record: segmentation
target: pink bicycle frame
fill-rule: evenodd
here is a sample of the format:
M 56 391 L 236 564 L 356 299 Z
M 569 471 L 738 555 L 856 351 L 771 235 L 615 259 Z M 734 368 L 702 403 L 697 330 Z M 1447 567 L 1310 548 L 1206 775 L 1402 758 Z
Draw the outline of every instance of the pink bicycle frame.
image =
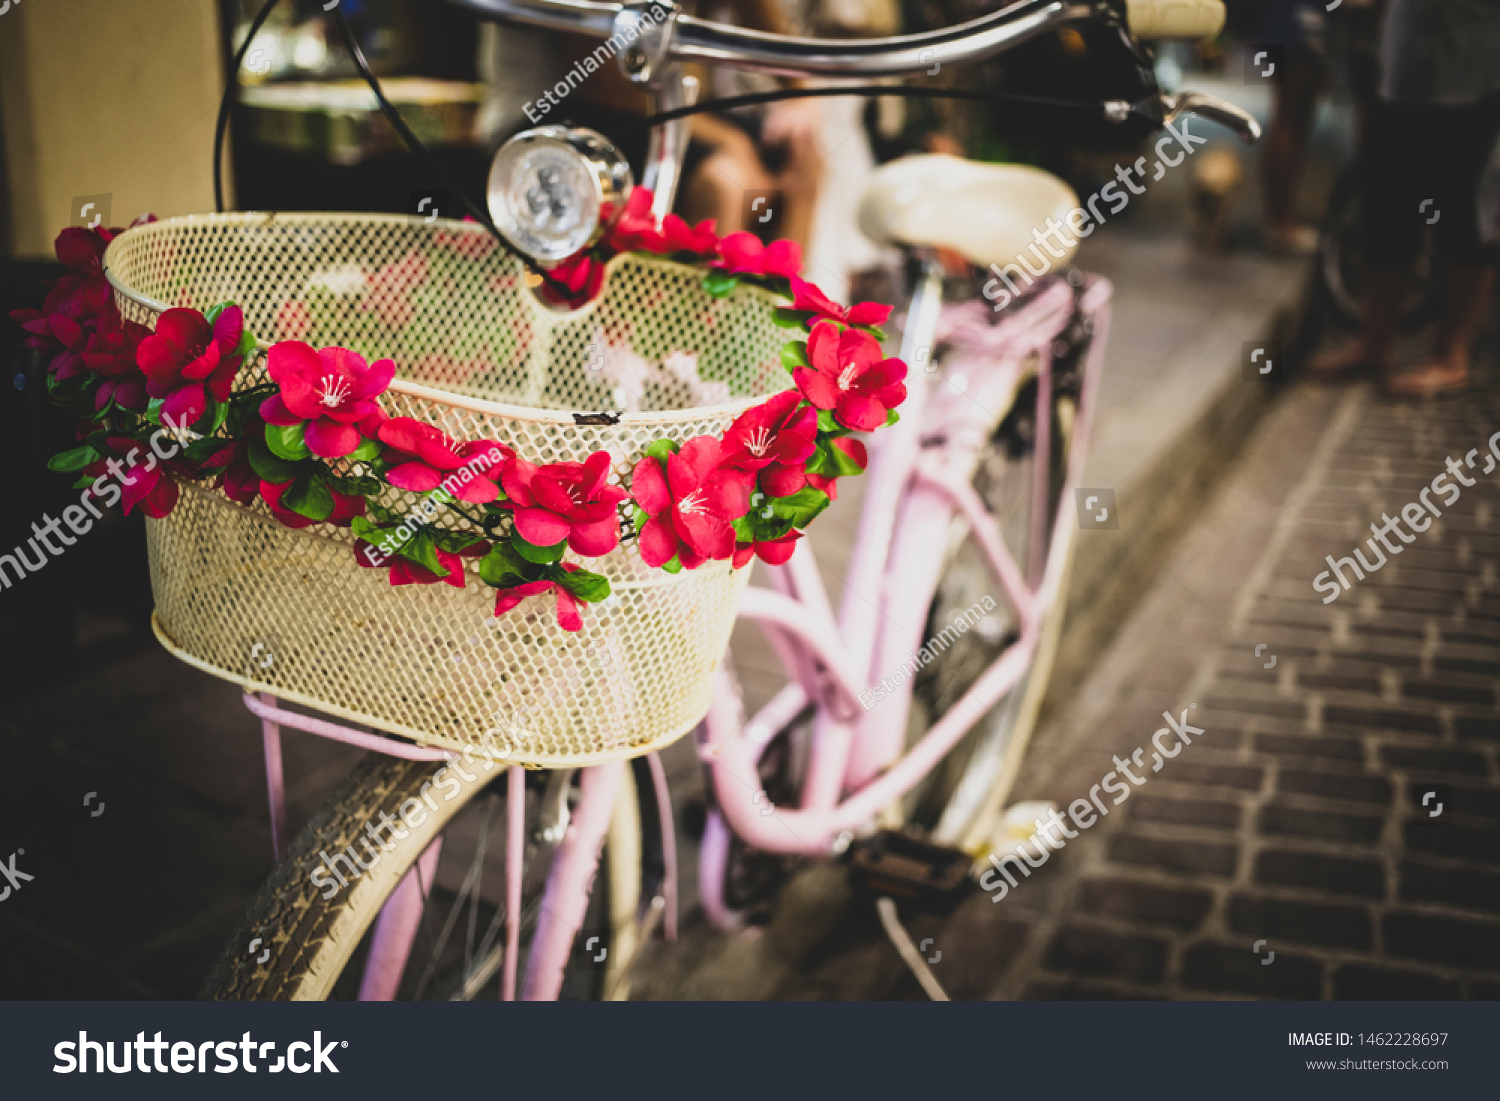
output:
M 582 796 L 551 866 L 529 958 L 523 995 L 526 1000 L 556 1000 L 575 935 L 583 923 L 593 878 L 626 762 L 619 761 L 581 770 Z M 274 857 L 280 859 L 286 851 L 285 788 L 281 747 L 282 725 L 404 759 L 440 762 L 453 756 L 445 750 L 416 746 L 281 708 L 273 696 L 245 694 L 245 706 L 261 719 Z M 396 995 L 435 875 L 442 847 L 441 836 L 430 844 L 385 903 L 377 920 L 359 991 L 360 1000 L 392 1000 Z M 514 1001 L 517 989 L 525 822 L 524 769 L 514 765 L 507 770 L 506 947 L 502 966 L 501 999 Z M 675 835 L 664 771 L 653 753 L 650 767 L 661 821 L 668 878 L 666 936 L 676 936 Z
M 1051 345 L 1073 310 L 1073 288 L 1060 280 L 1034 295 L 1022 310 L 1000 321 L 986 341 L 992 355 L 966 364 L 964 378 L 938 390 L 931 375 L 908 377 L 909 399 L 872 460 L 865 507 L 837 624 L 805 541 L 786 565 L 770 571 L 774 590 L 747 589 L 739 614 L 760 623 L 787 670 L 791 682 L 746 724 L 727 684 L 705 721 L 699 752 L 708 763 L 723 822 L 711 821 L 704 843 L 702 892 L 710 918 L 733 924 L 721 895 L 728 828 L 757 849 L 783 853 L 826 854 L 915 786 L 1023 675 L 1033 659 L 1045 614 L 1058 595 L 1072 523 L 1059 523 L 1045 560 L 1018 566 L 1001 539 L 993 519 L 969 482 L 976 455 L 1016 391 L 1027 356 L 1039 355 L 1038 408 L 1050 408 Z M 949 519 L 963 514 L 1020 620 L 1020 634 L 919 742 L 903 753 L 909 680 L 876 708 L 861 701 L 864 689 L 896 671 L 922 643 L 927 611 L 938 581 Z M 775 736 L 812 701 L 818 708 L 800 808 L 767 808 L 758 777 L 758 760 Z M 1078 305 L 1095 326 L 1085 362 L 1080 409 L 1066 465 L 1063 495 L 1069 495 L 1081 472 L 1107 331 L 1109 282 L 1091 277 Z M 912 302 L 902 353 L 907 362 L 923 362 L 915 351 L 933 344 L 941 280 L 930 270 Z M 1049 484 L 1050 417 L 1039 415 L 1034 470 L 1038 488 Z M 1043 504 L 1029 519 L 1035 534 L 1046 521 Z

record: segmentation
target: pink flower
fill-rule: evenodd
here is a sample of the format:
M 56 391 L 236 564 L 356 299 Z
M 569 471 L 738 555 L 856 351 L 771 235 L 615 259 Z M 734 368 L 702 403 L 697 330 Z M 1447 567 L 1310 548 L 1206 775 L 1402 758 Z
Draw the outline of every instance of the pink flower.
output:
M 547 275 L 551 282 L 543 282 L 538 290 L 543 300 L 555 305 L 560 304 L 576 308 L 593 299 L 602 287 L 605 269 L 604 264 L 587 252 L 580 252 L 549 270 Z
M 275 316 L 275 330 L 279 340 L 304 340 L 311 331 L 313 324 L 313 320 L 309 307 L 302 301 L 289 301 L 283 303 L 278 309 Z
M 861 441 L 848 437 L 838 437 L 831 442 L 857 463 L 863 471 L 868 465 L 868 456 L 866 447 Z M 808 484 L 828 494 L 830 500 L 837 500 L 837 476 L 808 473 L 806 477 Z
M 760 472 L 759 485 L 772 497 L 787 496 L 797 492 L 805 483 L 805 462 L 816 450 L 817 416 L 813 407 L 802 404 L 802 394 L 794 390 L 778 394 L 742 414 L 727 430 L 724 437 L 721 465 L 743 470 Z
M 443 485 L 456 499 L 480 505 L 495 500 L 501 495 L 498 480 L 502 466 L 515 456 L 512 450 L 492 441 L 472 441 L 460 445 L 436 428 L 409 417 L 397 417 L 385 421 L 378 429 L 378 439 L 388 447 L 387 460 L 398 464 L 386 474 L 387 481 L 394 486 L 413 492 L 427 492 Z M 470 477 L 462 476 L 466 469 Z
M 231 499 L 243 505 L 250 505 L 259 494 L 261 481 L 251 468 L 248 458 L 248 446 L 244 439 L 236 439 L 202 462 L 204 470 L 222 469 L 215 483 Z
M 398 555 L 390 558 L 388 580 L 391 587 L 413 584 L 432 584 L 440 581 L 457 588 L 465 588 L 464 558 L 481 557 L 488 551 L 488 544 L 479 543 L 458 551 L 450 551 L 438 546 L 433 547 L 438 562 L 449 571 L 443 577 L 417 563 Z M 354 548 L 357 563 L 363 568 L 382 568 L 386 562 L 377 560 L 388 557 L 373 545 L 357 538 Z
M 121 471 L 119 461 L 115 464 L 122 493 L 121 500 L 126 515 L 138 504 L 144 514 L 153 518 L 163 518 L 172 511 L 179 497 L 178 485 L 168 474 L 169 470 L 185 477 L 188 472 L 178 463 L 161 463 L 144 443 L 125 437 L 107 437 L 106 442 L 110 450 L 119 456 L 126 467 Z M 84 468 L 83 473 L 91 478 L 113 473 L 107 459 L 100 459 Z
M 643 458 L 635 467 L 631 492 L 638 505 L 652 518 L 644 524 L 640 534 L 641 557 L 649 566 L 660 567 L 677 555 L 685 568 L 694 569 L 706 560 L 730 558 L 735 550 L 735 537 L 731 522 L 747 513 L 754 475 L 746 471 L 720 468 L 721 443 L 712 436 L 699 436 L 684 443 L 678 453 L 669 455 L 665 467 L 654 457 Z
M 770 565 L 782 565 L 789 559 L 794 551 L 796 542 L 802 537 L 803 532 L 792 530 L 786 535 L 776 539 L 737 543 L 733 558 L 733 565 L 737 570 L 749 563 L 752 558 L 757 556 Z
M 893 307 L 870 302 L 858 303 L 846 309 L 831 300 L 816 286 L 793 275 L 790 281 L 795 296 L 791 309 L 800 312 L 809 312 L 815 315 L 810 321 L 815 324 L 818 320 L 828 319 L 851 325 L 877 326 L 887 320 Z
M 335 490 L 330 491 L 334 499 L 333 513 L 324 521 L 316 521 L 281 505 L 281 497 L 292 482 L 276 483 L 259 480 L 259 493 L 269 507 L 273 516 L 286 527 L 299 529 L 321 522 L 347 528 L 354 517 L 365 515 L 365 498 L 358 496 L 343 495 Z
M 109 301 L 96 319 L 82 356 L 85 365 L 95 373 L 107 378 L 128 378 L 140 384 L 144 395 L 147 380 L 136 362 L 141 343 L 151 335 L 151 330 L 138 323 L 122 319 L 114 303 Z
M 659 227 L 651 213 L 653 193 L 644 187 L 636 187 L 632 191 L 622 215 L 610 230 L 607 241 L 618 252 L 643 251 L 664 255 L 680 252 L 708 255 L 716 251 L 718 243 L 713 220 L 707 219 L 690 228 L 680 216 L 668 213 Z
M 879 344 L 870 334 L 858 329 L 842 329 L 830 321 L 819 321 L 813 329 L 806 348 L 811 367 L 797 368 L 793 374 L 799 390 L 816 408 L 833 410 L 838 421 L 848 428 L 869 432 L 886 424 L 888 411 L 906 400 L 904 381 L 908 367 L 900 359 L 884 359 Z
M 108 245 L 121 231 L 117 229 L 70 227 L 62 230 L 53 243 L 58 261 L 79 272 L 102 271 L 102 256 Z
M 331 459 L 346 456 L 360 445 L 359 422 L 379 422 L 385 416 L 373 399 L 387 389 L 396 371 L 393 361 L 386 359 L 367 366 L 363 357 L 346 349 L 334 347 L 317 350 L 302 342 L 284 341 L 271 347 L 268 359 L 268 373 L 281 390 L 263 403 L 259 413 L 269 423 L 283 427 L 306 422 L 305 441 L 312 454 Z
M 409 298 L 410 291 L 424 282 L 428 274 L 429 263 L 425 256 L 414 248 L 402 260 L 383 266 L 369 281 L 360 305 L 363 310 L 376 312 L 388 325 L 400 329 L 410 323 L 416 311 Z
M 515 515 L 516 530 L 524 540 L 537 547 L 552 547 L 566 538 L 569 548 L 580 555 L 595 557 L 608 553 L 619 544 L 617 504 L 627 496 L 623 489 L 606 484 L 612 461 L 607 451 L 595 451 L 582 463 L 560 462 L 538 467 L 517 457 L 506 465 L 502 480 Z
M 722 268 L 731 273 L 792 277 L 798 275 L 802 266 L 801 248 L 796 242 L 783 239 L 766 246 L 753 234 L 742 231 L 727 235 L 719 243 L 719 259 L 713 266 Z
M 559 626 L 572 633 L 582 630 L 582 621 L 577 599 L 570 592 L 557 582 L 544 579 L 525 583 L 498 591 L 494 615 L 498 617 L 511 610 L 527 597 L 549 591 L 556 591 L 556 616 Z M 562 568 L 570 573 L 578 571 L 580 567 L 571 563 L 562 563 Z
M 155 333 L 142 339 L 135 359 L 146 375 L 149 396 L 166 399 L 161 411 L 181 423 L 196 422 L 208 407 L 205 388 L 217 403 L 227 401 L 242 358 L 234 353 L 243 335 L 242 311 L 234 305 L 223 310 L 211 328 L 205 317 L 194 309 L 169 309 L 159 317 Z

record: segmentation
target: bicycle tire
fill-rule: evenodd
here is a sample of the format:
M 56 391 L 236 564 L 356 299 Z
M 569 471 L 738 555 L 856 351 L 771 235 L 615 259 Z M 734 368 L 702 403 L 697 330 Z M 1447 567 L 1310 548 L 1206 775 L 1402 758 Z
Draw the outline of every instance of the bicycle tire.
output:
M 383 906 L 419 857 L 507 774 L 500 765 L 484 776 L 481 761 L 468 766 L 480 782 L 462 785 L 454 800 L 432 799 L 437 808 L 414 827 L 403 820 L 404 839 L 391 830 L 383 835 L 392 847 L 348 885 L 325 899 L 327 883 L 315 884 L 311 876 L 325 852 L 339 852 L 366 835 L 366 823 L 378 822 L 382 812 L 395 817 L 406 800 L 418 799 L 440 766 L 433 762 L 410 761 L 374 754 L 362 759 L 321 810 L 303 828 L 256 895 L 207 976 L 199 996 L 206 999 L 315 1000 L 353 996 L 359 981 L 349 965 L 360 962 L 368 935 Z M 569 965 L 563 996 L 599 998 L 605 990 L 605 971 L 590 971 L 580 980 Z M 608 920 L 605 898 L 611 879 L 607 860 L 601 859 L 599 875 L 606 890 L 592 891 L 587 928 Z M 423 885 L 429 912 L 438 893 L 439 874 Z M 409 958 L 401 990 L 409 996 L 415 972 Z M 263 961 L 246 948 L 257 937 L 270 956 Z
M 1359 201 L 1360 183 L 1357 164 L 1349 164 L 1341 171 L 1332 189 L 1319 235 L 1318 256 L 1318 283 L 1324 297 L 1340 321 L 1349 326 L 1358 327 L 1362 321 L 1362 307 L 1359 289 L 1364 270 Z M 1423 249 L 1415 265 L 1415 285 L 1400 312 L 1398 326 L 1402 332 L 1411 333 L 1423 328 L 1435 315 L 1435 297 L 1432 281 L 1431 242 L 1424 233 Z

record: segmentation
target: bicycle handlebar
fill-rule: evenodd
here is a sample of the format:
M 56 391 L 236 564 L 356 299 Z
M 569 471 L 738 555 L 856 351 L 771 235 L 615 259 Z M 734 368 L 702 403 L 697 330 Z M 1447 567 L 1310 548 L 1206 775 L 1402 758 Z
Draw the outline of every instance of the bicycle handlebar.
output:
M 937 63 L 957 64 L 984 59 L 1055 26 L 1093 16 L 1103 5 L 1071 0 L 1021 0 L 1003 9 L 956 26 L 916 34 L 876 39 L 822 39 L 785 36 L 755 31 L 684 15 L 677 18 L 669 49 L 670 57 L 791 76 L 813 75 L 870 77 L 911 75 L 931 69 Z M 452 0 L 490 20 L 603 39 L 611 38 L 624 5 L 583 0 Z

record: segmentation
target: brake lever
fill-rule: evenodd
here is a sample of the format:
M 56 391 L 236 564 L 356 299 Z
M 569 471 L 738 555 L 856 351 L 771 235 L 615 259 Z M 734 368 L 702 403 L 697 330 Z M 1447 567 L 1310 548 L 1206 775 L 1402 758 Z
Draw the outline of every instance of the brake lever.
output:
M 1122 101 L 1105 104 L 1106 115 L 1114 121 L 1123 121 L 1131 112 L 1149 119 L 1158 127 L 1166 126 L 1185 113 L 1195 113 L 1236 133 L 1246 145 L 1254 144 L 1261 136 L 1261 128 L 1253 116 L 1234 104 L 1205 93 L 1186 91 L 1174 94 L 1163 93 L 1145 98 L 1129 106 L 1127 111 Z

